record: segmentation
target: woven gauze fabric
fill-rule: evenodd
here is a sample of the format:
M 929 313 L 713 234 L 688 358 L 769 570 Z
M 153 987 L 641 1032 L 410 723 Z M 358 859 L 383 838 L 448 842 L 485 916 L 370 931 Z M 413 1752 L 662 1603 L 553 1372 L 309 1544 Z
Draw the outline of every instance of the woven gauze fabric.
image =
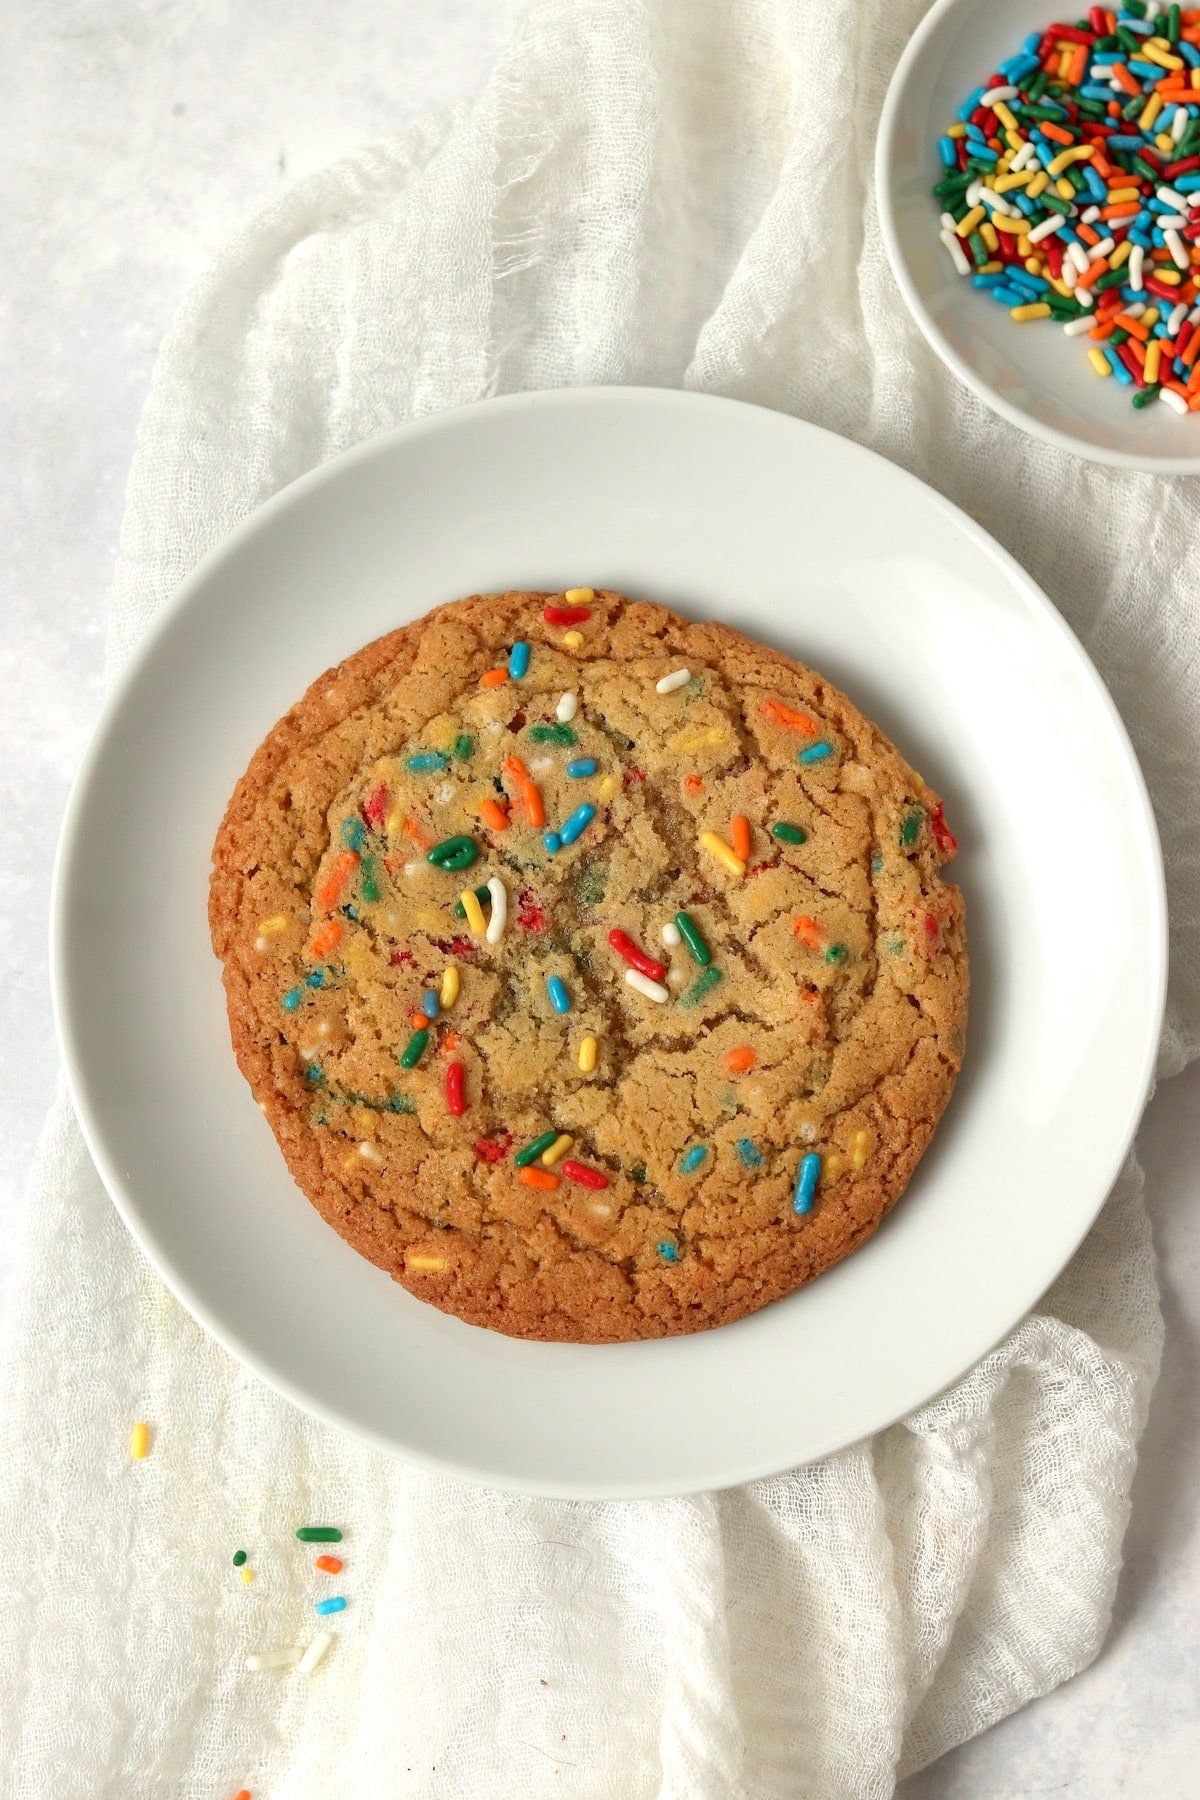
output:
M 270 1800 L 348 1800 L 351 1795 L 727 1800 L 732 1796 L 870 1797 L 1084 1666 L 1103 1640 L 1116 1581 L 1136 1448 L 1159 1356 L 1161 1326 L 1141 1174 L 1131 1158 L 1090 1237 L 1030 1318 L 950 1391 L 874 1440 L 775 1479 L 705 1498 L 640 1504 L 546 1502 L 485 1492 L 417 1472 L 292 1410 L 203 1335 L 146 1266 L 100 1187 L 64 1099 L 49 1118 L 33 1173 L 6 1348 L 0 1499 L 6 1603 L 0 1610 L 0 1784 L 22 1800 L 127 1793 L 206 1800 L 244 1785 Z M 924 6 L 894 0 L 547 0 L 532 8 L 479 99 L 304 182 L 241 234 L 190 298 L 162 349 L 131 475 L 112 610 L 110 673 L 203 552 L 292 477 L 396 422 L 501 392 L 587 383 L 656 383 L 724 393 L 792 412 L 870 445 L 964 506 L 1033 572 L 1085 642 L 1122 710 L 1149 780 L 1164 841 L 1175 917 L 1170 1022 L 1160 1074 L 1195 1054 L 1200 1024 L 1199 844 L 1193 794 L 1200 735 L 1200 639 L 1188 617 L 1193 515 L 1186 484 L 1091 468 L 1031 441 L 992 416 L 936 363 L 905 314 L 882 253 L 870 171 L 885 83 Z M 333 1651 L 313 1678 L 246 1674 L 242 1659 L 311 1625 L 311 1587 L 276 1550 L 304 1517 L 332 1518 L 352 1530 L 354 1598 Z M 133 1418 L 159 1425 L 155 1452 L 132 1470 L 125 1447 Z M 257 1548 L 258 1583 L 245 1589 L 228 1565 L 238 1543 Z

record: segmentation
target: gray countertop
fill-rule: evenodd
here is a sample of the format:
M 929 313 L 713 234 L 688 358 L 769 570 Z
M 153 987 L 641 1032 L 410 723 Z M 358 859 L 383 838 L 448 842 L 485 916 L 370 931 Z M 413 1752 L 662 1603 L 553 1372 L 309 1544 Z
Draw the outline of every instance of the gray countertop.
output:
M 107 595 L 134 437 L 158 344 L 188 286 L 235 230 L 295 179 L 432 109 L 474 93 L 523 0 L 308 0 L 263 0 L 237 7 L 204 0 L 0 0 L 10 97 L 0 119 L 6 182 L 0 221 L 0 260 L 8 275 L 3 336 L 2 616 L 0 643 L 0 912 L 6 978 L 0 986 L 0 1039 L 5 1049 L 6 1130 L 0 1137 L 0 1306 L 12 1277 L 26 1168 L 54 1085 L 56 1067 L 45 964 L 49 875 L 65 796 L 100 702 Z M 904 1785 L 905 1800 L 1007 1800 L 1050 1793 L 1163 1799 L 1196 1791 L 1200 1730 L 1200 1538 L 1195 1497 L 1200 1486 L 1200 1067 L 1159 1094 L 1142 1135 L 1167 1319 L 1166 1359 L 1142 1453 L 1114 1625 L 1104 1652 L 1089 1671 Z

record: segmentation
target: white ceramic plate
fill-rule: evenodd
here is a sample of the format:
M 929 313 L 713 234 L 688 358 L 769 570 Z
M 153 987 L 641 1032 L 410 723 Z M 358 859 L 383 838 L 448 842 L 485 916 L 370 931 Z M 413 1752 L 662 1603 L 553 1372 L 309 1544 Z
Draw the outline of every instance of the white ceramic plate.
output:
M 130 1229 L 187 1307 L 229 1348 L 295 1402 L 413 1460 L 506 1487 L 570 1496 L 651 1495 L 719 1487 L 816 1457 L 888 1423 L 959 1375 L 1038 1299 L 1092 1222 L 1128 1146 L 1146 1094 L 1163 1006 L 1165 921 L 1160 856 L 1144 788 L 1124 731 L 1094 670 L 1048 601 L 980 529 L 913 478 L 849 443 L 776 413 L 673 391 L 602 389 L 505 398 L 415 423 L 357 450 L 287 488 L 199 566 L 152 629 L 110 702 L 69 805 L 55 879 L 54 995 L 70 1083 L 93 1157 Z M 264 733 L 324 667 L 433 604 L 480 589 L 605 584 L 733 623 L 813 662 L 875 717 L 945 796 L 967 898 L 974 992 L 966 1069 L 938 1135 L 903 1201 L 865 1249 L 797 1295 L 737 1324 L 687 1338 L 609 1347 L 524 1344 L 461 1323 L 414 1300 L 340 1241 L 295 1187 L 235 1065 L 205 915 L 210 846 L 229 792 Z
M 1007 311 L 955 273 L 939 240 L 938 211 L 930 189 L 941 176 L 936 144 L 966 96 L 1002 62 L 1017 53 L 1025 36 L 1064 15 L 1048 0 L 938 0 L 913 35 L 892 78 L 881 117 L 876 156 L 878 206 L 885 246 L 904 299 L 932 348 L 966 385 L 1013 424 L 1069 452 L 1111 465 L 1174 474 L 1200 473 L 1200 415 L 1179 416 L 1161 404 L 1133 410 L 1127 389 L 1096 377 L 1086 359 L 1086 341 L 1068 339 L 1050 322 L 1015 326 Z

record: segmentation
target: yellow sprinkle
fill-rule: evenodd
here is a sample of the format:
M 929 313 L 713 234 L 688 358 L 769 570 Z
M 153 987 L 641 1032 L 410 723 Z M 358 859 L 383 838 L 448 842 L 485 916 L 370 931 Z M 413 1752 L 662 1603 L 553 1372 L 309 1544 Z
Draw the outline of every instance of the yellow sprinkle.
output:
M 1000 272 L 1004 266 L 1001 261 L 989 261 L 980 267 L 978 271 L 980 273 L 988 274 Z
M 1023 322 L 1049 317 L 1051 309 L 1047 303 L 1040 302 L 1015 307 L 1010 310 L 1010 316 L 1014 321 Z
M 1110 269 L 1119 268 L 1128 260 L 1133 246 L 1126 238 L 1108 258 Z
M 987 216 L 984 207 L 981 205 L 977 205 L 968 211 L 956 226 L 956 231 L 960 238 L 966 239 Z
M 1156 307 L 1149 307 L 1140 317 L 1141 321 L 1147 329 L 1151 329 L 1158 321 L 1160 316 L 1160 310 Z
M 564 598 L 570 605 L 579 605 L 591 602 L 595 597 L 594 590 L 590 587 L 577 587 L 565 591 Z
M 444 969 L 442 976 L 440 990 L 440 1003 L 442 1007 L 447 1009 L 453 1006 L 458 997 L 460 990 L 460 976 L 457 967 L 451 964 Z
M 595 1069 L 597 1061 L 597 1039 L 593 1034 L 584 1037 L 580 1044 L 578 1056 L 578 1065 L 581 1071 L 586 1074 L 592 1073 Z
M 342 1167 L 344 1172 L 351 1173 L 360 1167 L 360 1160 L 356 1151 L 352 1151 L 347 1156 L 343 1158 Z
M 432 931 L 437 930 L 445 924 L 444 918 L 434 911 L 427 909 L 422 909 L 415 912 L 412 916 L 414 924 L 421 928 Z
M 460 896 L 470 930 L 477 936 L 483 936 L 486 931 L 486 921 L 479 901 L 473 890 L 465 889 Z
M 1002 217 L 995 213 L 992 218 L 992 224 L 997 231 L 1006 235 L 1017 237 L 1023 236 L 1033 229 L 1033 223 L 1030 219 L 1023 216 L 1019 217 Z
M 1107 359 L 1098 348 L 1092 347 L 1087 353 L 1089 361 L 1098 376 L 1105 377 L 1111 376 L 1112 372 L 1111 366 Z
M 147 1456 L 150 1443 L 149 1426 L 144 1422 L 137 1422 L 131 1431 L 129 1446 L 130 1456 L 135 1460 L 142 1460 Z
M 1065 176 L 1055 181 L 1055 189 L 1060 198 L 1073 202 L 1075 195 L 1075 191 L 1070 181 Z
M 717 747 L 726 741 L 728 735 L 724 729 L 715 726 L 698 731 L 680 734 L 671 743 L 672 750 L 677 753 L 686 754 L 705 748 Z
M 1076 145 L 1065 149 L 1051 159 L 1046 166 L 1047 173 L 1052 177 L 1059 177 L 1065 169 L 1075 162 L 1091 159 L 1094 153 L 1093 145 Z
M 1155 278 L 1168 286 L 1176 286 L 1180 284 L 1182 278 L 1178 270 L 1168 268 L 1164 265 L 1159 265 L 1154 270 Z
M 1109 189 L 1106 204 L 1110 205 L 1121 204 L 1139 199 L 1139 189 L 1135 186 L 1121 188 Z
M 612 798 L 618 790 L 620 784 L 618 778 L 610 774 L 602 778 L 599 784 L 599 792 L 602 798 Z
M 573 1136 L 564 1134 L 557 1137 L 554 1143 L 541 1155 L 541 1163 L 549 1168 L 564 1157 L 573 1144 Z
M 965 123 L 958 122 L 948 127 L 946 134 L 952 141 L 966 136 L 966 127 Z
M 706 850 L 732 874 L 738 877 L 745 875 L 746 864 L 719 835 L 709 829 L 699 835 L 699 844 Z
M 415 1272 L 442 1272 L 446 1266 L 445 1259 L 437 1256 L 415 1253 L 410 1253 L 406 1259 L 406 1269 Z
M 385 821 L 385 832 L 389 837 L 394 836 L 400 831 L 405 813 L 405 808 L 399 804 L 391 808 Z
M 260 935 L 269 937 L 277 934 L 287 928 L 290 919 L 285 915 L 280 914 L 264 918 L 259 924 L 257 929 Z
M 835 1179 L 841 1174 L 843 1166 L 843 1158 L 838 1152 L 832 1152 L 824 1158 L 821 1171 L 821 1177 L 823 1181 L 831 1181 Z
M 870 1135 L 866 1129 L 857 1131 L 853 1137 L 850 1158 L 850 1164 L 852 1168 L 858 1170 L 864 1167 L 869 1157 L 870 1151 Z
M 1066 283 L 1057 278 L 1049 277 L 1050 284 L 1053 289 L 1065 298 L 1071 298 L 1071 290 L 1067 287 Z
M 1019 131 L 1005 133 L 1005 141 L 1009 146 L 1010 150 L 1014 153 L 1020 149 L 1023 140 Z M 1006 167 L 1010 159 L 1006 157 L 1005 159 Z
M 574 628 L 564 633 L 562 641 L 564 647 L 573 650 L 580 648 L 584 642 L 583 634 Z
M 990 222 L 985 222 L 980 228 L 980 235 L 985 245 L 989 251 L 994 253 L 998 248 L 998 235 Z
M 1182 59 L 1172 54 L 1157 42 L 1152 40 L 1144 40 L 1140 50 L 1140 56 L 1146 60 L 1153 62 L 1167 70 L 1180 70 L 1185 66 Z M 1162 102 L 1158 95 L 1153 97 L 1158 100 L 1158 110 L 1161 110 Z
M 254 1570 L 248 1566 L 243 1566 L 240 1571 L 241 1581 L 248 1584 L 254 1580 Z
M 1037 198 L 1045 191 L 1049 184 L 1049 179 L 1044 171 L 1039 171 L 1029 185 L 1027 193 L 1030 198 Z
M 1153 94 L 1144 108 L 1138 119 L 1139 128 L 1144 132 L 1149 130 L 1161 111 L 1163 103 L 1161 97 L 1157 94 Z
M 1165 153 L 1174 151 L 1175 145 L 1174 140 L 1169 133 L 1164 132 L 1157 135 L 1155 139 L 1156 148 Z
M 1162 339 L 1152 339 L 1147 346 L 1144 369 L 1144 378 L 1147 385 L 1151 385 L 1157 382 L 1159 373 L 1159 367 L 1162 354 Z
M 992 107 L 994 114 L 1008 131 L 1017 131 L 1017 121 L 1006 104 L 1001 101 L 995 101 Z

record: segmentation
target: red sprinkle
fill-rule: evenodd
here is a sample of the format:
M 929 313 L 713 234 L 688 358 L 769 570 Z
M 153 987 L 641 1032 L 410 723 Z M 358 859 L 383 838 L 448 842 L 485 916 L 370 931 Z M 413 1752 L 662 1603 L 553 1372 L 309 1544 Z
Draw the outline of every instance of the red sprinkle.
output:
M 953 856 L 958 847 L 958 841 L 945 822 L 943 802 L 939 800 L 930 815 L 930 826 L 939 852 L 946 858 Z
M 591 615 L 590 608 L 585 606 L 571 607 L 550 606 L 544 609 L 543 618 L 548 624 L 560 626 L 570 626 L 584 623 Z
M 368 826 L 375 830 L 380 830 L 384 823 L 389 805 L 389 789 L 381 783 L 366 799 L 362 808 L 363 817 Z
M 623 770 L 622 777 L 623 785 L 627 788 L 638 782 L 644 782 L 648 779 L 646 772 L 640 768 L 632 765 Z
M 445 1093 L 448 1110 L 452 1116 L 460 1116 L 466 1111 L 466 1102 L 464 1089 L 465 1069 L 461 1062 L 453 1061 L 447 1065 L 445 1076 Z
M 608 1177 L 601 1171 L 569 1159 L 561 1162 L 558 1166 L 560 1171 L 567 1179 L 594 1190 L 606 1189 L 609 1184 Z
M 653 959 L 630 939 L 627 934 L 618 929 L 612 929 L 607 936 L 610 946 L 629 964 L 648 978 L 661 983 L 666 972 L 665 965 Z
M 412 948 L 398 951 L 394 951 L 389 958 L 390 966 L 402 966 L 415 960 Z
M 538 903 L 532 889 L 525 889 L 520 892 L 517 922 L 523 928 L 530 931 L 541 932 L 546 928 L 547 916 L 545 909 Z
M 500 1142 L 486 1139 L 480 1139 L 475 1141 L 475 1149 L 480 1159 L 490 1163 L 498 1163 L 506 1157 L 511 1140 L 505 1133 L 504 1141 Z
M 928 947 L 931 951 L 937 948 L 940 934 L 940 922 L 933 913 L 928 913 L 924 916 L 923 925 Z

